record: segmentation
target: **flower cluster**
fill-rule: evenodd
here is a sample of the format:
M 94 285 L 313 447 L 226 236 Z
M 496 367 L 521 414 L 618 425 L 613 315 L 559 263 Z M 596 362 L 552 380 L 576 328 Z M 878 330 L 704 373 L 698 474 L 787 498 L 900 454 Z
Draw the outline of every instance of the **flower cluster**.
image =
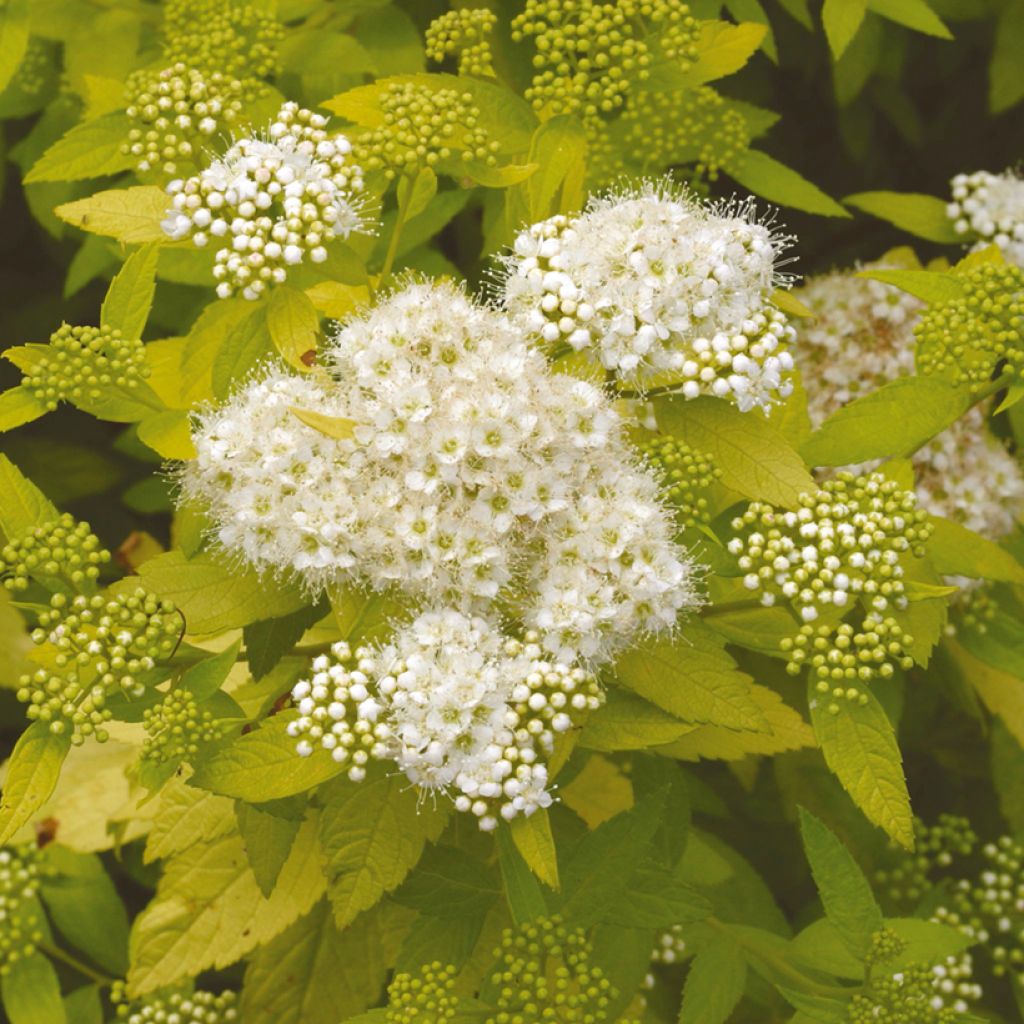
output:
M 47 409 L 54 410 L 61 401 L 80 401 L 99 398 L 101 388 L 114 387 L 133 389 L 150 375 L 144 344 L 140 340 L 123 338 L 121 331 L 107 327 L 75 326 L 63 324 L 51 337 L 48 345 L 39 349 L 39 355 L 24 367 L 24 384 Z
M 49 80 L 54 64 L 54 56 L 51 48 L 45 40 L 32 36 L 29 40 L 23 56 L 12 81 L 16 88 L 29 97 L 34 97 L 40 94 Z
M 660 481 L 663 496 L 675 509 L 677 521 L 684 527 L 691 527 L 710 521 L 709 503 L 705 493 L 723 473 L 706 454 L 669 435 L 656 435 L 642 439 L 637 446 Z
M 278 64 L 277 47 L 284 34 L 283 26 L 267 11 L 268 5 L 244 0 L 167 0 L 164 4 L 164 56 L 173 61 L 182 61 L 205 72 L 218 72 L 242 80 L 267 77 L 274 73 Z
M 129 1000 L 123 982 L 116 982 L 112 987 L 111 1000 L 116 1007 L 116 1021 L 125 1024 L 230 1024 L 239 1020 L 239 1012 L 236 1006 L 237 996 L 233 991 L 227 990 L 219 994 L 201 990 L 189 993 L 178 991 L 162 994 L 150 995 L 137 1000 Z
M 183 468 L 183 497 L 207 507 L 223 547 L 238 552 L 259 569 L 296 570 L 313 591 L 336 582 L 367 583 L 378 591 L 398 586 L 411 598 L 485 615 L 496 600 L 510 603 L 558 660 L 606 659 L 641 632 L 672 628 L 681 609 L 696 605 L 693 568 L 674 540 L 672 518 L 659 502 L 657 483 L 630 452 L 616 414 L 601 391 L 588 383 L 555 373 L 506 318 L 473 302 L 451 284 L 412 284 L 342 328 L 326 351 L 337 377 L 322 382 L 275 372 L 253 381 L 222 408 L 202 415 L 194 432 L 198 458 Z M 330 437 L 301 421 L 292 410 L 308 410 L 356 424 L 349 438 Z
M 649 185 L 637 190 L 594 198 L 582 214 L 571 219 L 560 215 L 521 231 L 504 262 L 503 299 L 508 310 L 524 327 L 546 342 L 587 352 L 607 370 L 641 386 L 659 374 L 669 374 L 689 399 L 704 393 L 731 399 L 743 412 L 758 406 L 766 409 L 778 398 L 792 393 L 787 376 L 794 363 L 787 347 L 795 335 L 782 313 L 770 304 L 770 291 L 782 282 L 775 268 L 788 239 L 755 221 L 751 204 L 708 206 L 687 195 Z
M 695 57 L 698 27 L 686 4 L 673 0 L 528 0 L 523 11 L 512 20 L 512 38 L 516 43 L 528 38 L 534 40 L 533 79 L 524 94 L 536 109 L 548 115 L 577 114 L 587 123 L 622 107 L 632 83 L 646 79 L 655 55 L 676 62 L 685 70 Z
M 951 981 L 955 991 L 958 980 L 951 978 L 947 966 L 938 964 L 935 968 L 920 964 L 914 964 L 898 972 L 878 978 L 873 978 L 869 991 L 854 994 L 849 1004 L 847 1018 L 849 1024 L 956 1024 L 968 1010 L 967 1001 L 961 997 L 956 998 L 951 1005 L 947 1005 L 948 996 L 942 987 L 944 981 Z M 972 994 L 975 986 L 967 985 Z
M 651 959 L 653 963 L 669 965 L 677 963 L 686 955 L 687 945 L 683 936 L 683 927 L 679 925 L 674 925 L 660 933 L 657 937 L 655 946 L 652 952 Z
M 195 177 L 172 181 L 168 187 L 173 202 L 162 228 L 173 240 L 190 236 L 197 247 L 205 247 L 212 238 L 229 243 L 217 250 L 214 271 L 218 295 L 224 299 L 238 292 L 247 299 L 257 299 L 270 284 L 284 282 L 288 268 L 306 259 L 322 263 L 328 256 L 326 245 L 334 238 L 346 238 L 362 224 L 355 197 L 362 189 L 361 170 L 347 160 L 351 147 L 343 136 L 327 136 L 325 118 L 290 102 L 283 105 L 266 139 L 251 136 L 237 140 L 226 153 Z
M 88 522 L 76 522 L 70 514 L 64 513 L 55 520 L 23 531 L 11 537 L 0 550 L 0 575 L 7 590 L 22 591 L 27 589 L 32 578 L 45 578 L 64 577 L 77 587 L 99 578 L 101 566 L 110 561 L 110 553 L 101 546 L 99 538 L 92 534 Z
M 202 706 L 191 691 L 185 687 L 170 691 L 162 701 L 143 711 L 143 724 L 147 735 L 143 745 L 142 756 L 145 760 L 167 763 L 192 763 L 203 744 L 219 739 L 225 728 L 209 708 Z
M 493 75 L 491 50 L 489 38 L 497 21 L 497 15 L 485 8 L 462 8 L 446 12 L 432 21 L 425 32 L 425 50 L 428 58 L 439 63 L 451 56 L 457 56 L 459 75 L 488 76 Z
M 388 1005 L 385 1020 L 386 1024 L 442 1024 L 455 1018 L 459 1004 L 459 997 L 453 993 L 456 979 L 456 968 L 436 961 L 422 967 L 414 973 L 401 971 L 395 975 L 388 987 Z
M 592 947 L 583 930 L 568 928 L 559 917 L 538 919 L 522 926 L 504 930 L 497 952 L 498 964 L 490 979 L 496 997 L 493 1002 L 496 1013 L 486 1017 L 485 1024 L 599 1024 L 612 1020 L 607 1008 L 616 995 L 615 988 L 599 967 L 592 963 Z
M 480 123 L 480 113 L 470 93 L 448 88 L 431 88 L 412 82 L 393 82 L 388 85 L 380 99 L 383 122 L 380 127 L 364 132 L 355 140 L 357 156 L 368 171 L 382 171 L 388 180 L 455 157 L 464 162 L 476 161 L 489 166 L 496 166 L 499 143 L 490 139 Z
M 860 599 L 872 611 L 906 607 L 901 557 L 908 552 L 920 558 L 932 529 L 913 492 L 902 490 L 898 484 L 877 473 L 859 477 L 843 471 L 815 492 L 800 494 L 798 511 L 780 511 L 763 502 L 751 502 L 744 514 L 732 520 L 732 528 L 739 534 L 728 543 L 729 552 L 736 556 L 748 590 L 761 592 L 763 605 L 773 605 L 778 598 L 791 602 L 804 622 L 813 622 L 827 606 L 843 609 Z
M 501 816 L 507 819 L 551 805 L 545 759 L 553 749 L 555 737 L 567 731 L 579 715 L 600 706 L 602 694 L 595 679 L 583 670 L 548 661 L 532 636 L 522 642 L 504 636 L 485 621 L 448 610 L 424 612 L 379 651 L 360 649 L 353 654 L 346 643 L 335 644 L 331 655 L 314 660 L 312 679 L 298 681 L 292 694 L 299 716 L 289 723 L 289 734 L 299 739 L 298 752 L 308 756 L 316 743 L 347 767 L 350 779 L 362 780 L 369 758 L 393 760 L 420 790 L 452 793 L 457 810 L 474 813 L 484 831 L 493 829 Z
M 194 163 L 201 141 L 229 128 L 239 120 L 246 95 L 243 83 L 218 71 L 204 72 L 179 62 L 158 71 L 145 68 L 132 72 L 126 85 L 128 100 L 126 112 L 135 124 L 129 131 L 128 140 L 122 144 L 122 152 L 135 157 L 139 171 L 157 170 L 168 175 L 176 174 L 180 163 Z
M 106 699 L 118 687 L 127 697 L 138 698 L 146 688 L 139 676 L 173 653 L 182 632 L 182 619 L 171 602 L 159 600 L 142 588 L 112 594 L 74 597 L 70 602 L 64 594 L 53 594 L 48 611 L 39 614 L 39 625 L 31 634 L 34 644 L 50 644 L 54 652 L 47 665 L 21 677 L 16 699 L 26 704 L 29 719 L 47 722 L 55 735 L 71 731 L 71 741 L 79 745 L 86 736 L 93 735 L 101 742 L 108 737 L 103 725 L 112 717 Z
M 968 820 L 960 816 L 942 813 L 931 826 L 916 817 L 914 821 L 914 850 L 912 854 L 892 846 L 892 863 L 876 871 L 873 876 L 874 884 L 891 906 L 902 911 L 913 910 L 928 892 L 936 875 L 949 870 L 958 859 L 970 857 L 978 843 L 978 839 Z
M 987 262 L 959 271 L 954 278 L 963 288 L 959 297 L 931 303 L 915 326 L 917 367 L 922 374 L 946 375 L 957 385 L 968 384 L 974 391 L 984 387 L 998 366 L 1004 373 L 1018 379 L 1024 369 L 1024 268 L 1011 265 Z
M 40 921 L 31 904 L 37 894 L 39 869 L 36 851 L 30 847 L 5 847 L 0 850 L 0 975 L 6 974 L 15 960 L 29 956 L 35 951 L 36 945 L 43 937 Z
M 946 208 L 958 234 L 973 236 L 977 241 L 975 249 L 991 244 L 997 245 L 1008 262 L 1024 267 L 1024 178 L 1011 169 L 999 174 L 983 171 L 954 176 L 951 183 L 952 200 Z

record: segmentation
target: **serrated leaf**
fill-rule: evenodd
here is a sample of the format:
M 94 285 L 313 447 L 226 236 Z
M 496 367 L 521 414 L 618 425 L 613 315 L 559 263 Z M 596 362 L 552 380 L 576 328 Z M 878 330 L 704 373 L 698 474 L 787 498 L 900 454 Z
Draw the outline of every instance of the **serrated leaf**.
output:
M 414 787 L 402 775 L 374 773 L 360 784 L 338 779 L 324 795 L 320 834 L 329 880 L 328 892 L 338 927 L 345 928 L 362 912 L 372 907 L 387 893 L 395 889 L 417 863 L 427 842 L 439 839 L 448 816 L 448 807 L 422 804 Z
M 706 396 L 694 400 L 672 397 L 656 399 L 654 403 L 659 427 L 667 433 L 706 453 L 722 471 L 721 483 L 748 498 L 767 501 L 788 508 L 795 507 L 799 493 L 816 490 L 816 486 L 804 463 L 775 427 L 757 413 L 743 414 L 732 404 Z
M 59 978 L 48 959 L 39 952 L 29 956 L 13 959 L 0 980 L 0 992 L 8 1021 L 12 1024 L 67 1024 L 67 1015 L 61 998 Z
M 56 206 L 54 212 L 57 217 L 80 230 L 112 237 L 125 244 L 168 241 L 161 225 L 168 208 L 168 198 L 162 190 L 154 186 L 135 186 L 125 189 L 104 190 L 87 198 Z
M 268 327 L 266 306 L 258 306 L 230 330 L 217 349 L 212 361 L 211 381 L 214 396 L 221 399 L 226 398 L 254 371 L 271 357 L 275 349 Z
M 795 297 L 791 291 L 784 289 L 776 289 L 772 294 L 771 299 L 772 305 L 788 315 L 797 317 L 814 319 L 816 314 Z
M 854 194 L 844 198 L 843 202 L 890 223 L 915 236 L 938 243 L 955 244 L 963 239 L 955 230 L 952 219 L 948 216 L 946 201 L 926 194 L 875 191 Z
M 316 840 L 317 821 L 310 817 L 304 824 L 269 900 L 261 893 L 247 861 L 242 837 L 232 833 L 208 843 L 196 844 L 167 862 L 154 898 L 135 920 L 131 937 L 131 966 L 128 976 L 129 990 L 138 996 L 194 976 L 206 969 L 226 967 L 281 932 L 319 901 L 325 889 Z
M 0 12 L 0 91 L 5 89 L 20 67 L 28 45 L 30 34 L 30 11 L 29 0 L 9 0 Z
M 922 33 L 948 40 L 953 38 L 950 31 L 925 0 L 867 0 L 867 8 L 887 19 Z
M 519 850 L 507 826 L 502 822 L 496 834 L 499 860 L 506 900 L 514 922 L 521 925 L 547 914 L 548 909 L 544 894 L 536 875 L 531 871 Z
M 130 255 L 112 281 L 101 308 L 100 321 L 105 327 L 120 330 L 124 339 L 141 339 L 153 302 L 157 262 L 159 251 L 158 246 L 149 243 Z
M 882 913 L 876 901 L 869 882 L 848 850 L 822 821 L 803 808 L 799 808 L 800 828 L 805 853 L 826 915 L 837 929 L 843 941 L 854 956 L 863 960 L 871 949 L 872 935 L 883 927 Z
M 589 716 L 580 738 L 580 745 L 588 749 L 608 751 L 641 750 L 668 744 L 701 727 L 685 722 L 634 694 L 619 688 L 609 690 L 605 704 Z
M 500 884 L 495 870 L 467 852 L 452 846 L 441 845 L 434 847 L 428 847 L 416 866 L 392 897 L 395 902 L 434 917 L 455 918 L 482 915 L 493 905 L 501 894 Z
M 345 417 L 337 417 L 295 407 L 290 407 L 289 411 L 299 420 L 323 435 L 339 440 L 347 440 L 353 438 L 355 429 L 359 425 L 354 421 Z
M 964 288 L 960 281 L 952 274 L 939 271 L 882 268 L 860 271 L 857 276 L 876 280 L 893 285 L 910 294 L 928 303 L 939 303 L 958 300 L 964 296 Z
M 249 961 L 242 989 L 240 1013 L 247 1024 L 338 1024 L 338 1020 L 347 1022 L 378 999 L 397 956 L 400 939 L 406 925 L 409 912 L 385 903 L 360 916 L 345 930 L 336 928 L 328 902 L 323 899 L 312 911 L 256 953 Z
M 188 785 L 179 778 L 172 778 L 158 796 L 159 804 L 147 836 L 143 860 L 147 863 L 173 856 L 202 841 L 209 841 L 233 831 L 236 825 L 234 804 L 231 799 Z
M 586 823 L 591 830 L 621 812 L 630 809 L 634 804 L 633 785 L 615 762 L 602 756 L 596 755 L 587 758 L 584 765 L 560 791 L 561 801 Z
M 812 723 L 827 764 L 857 805 L 872 823 L 881 827 L 894 841 L 908 849 L 913 847 L 913 817 L 899 750 L 892 724 L 875 695 L 868 688 L 861 691 L 867 699 L 865 704 L 844 699 L 833 702 L 830 697 L 817 694 L 813 680 L 809 687 L 809 701 Z
M 834 60 L 838 61 L 859 30 L 865 16 L 867 7 L 866 0 L 825 0 L 822 10 L 822 22 Z
M 728 937 L 716 935 L 701 946 L 688 971 L 678 1018 L 679 1024 L 725 1024 L 742 997 L 746 986 L 747 968 L 746 960 L 738 944 Z
M 237 661 L 241 646 L 240 639 L 218 654 L 204 659 L 187 669 L 182 675 L 176 688 L 189 690 L 197 700 L 207 700 L 218 691 Z
M 547 809 L 541 808 L 529 815 L 516 817 L 510 823 L 510 833 L 516 847 L 535 876 L 556 892 L 560 887 L 560 883 L 557 853 Z
M 693 87 L 733 74 L 744 66 L 762 45 L 768 30 L 766 25 L 749 22 L 738 24 L 715 20 L 704 20 L 699 23 L 700 32 L 697 43 L 697 58 L 691 67 L 678 78 L 678 86 Z
M 692 886 L 673 877 L 669 871 L 642 867 L 622 888 L 621 892 L 605 906 L 602 919 L 608 923 L 626 927 L 662 929 L 703 920 L 712 914 L 712 903 Z
M 110 113 L 75 126 L 47 150 L 24 176 L 25 183 L 64 181 L 76 181 L 116 174 L 132 168 L 137 160 L 131 154 L 122 152 L 122 144 L 126 142 L 132 125 L 131 119 L 125 113 Z
M 290 366 L 302 372 L 308 372 L 311 366 L 304 358 L 311 352 L 315 353 L 319 328 L 319 316 L 311 299 L 303 292 L 288 286 L 278 286 L 271 294 L 266 313 L 266 325 L 277 351 Z
M 273 717 L 251 732 L 245 733 L 218 747 L 200 761 L 190 781 L 193 785 L 219 794 L 256 803 L 283 798 L 308 791 L 339 774 L 342 768 L 325 750 L 317 748 L 309 757 L 301 757 L 296 750 L 296 739 L 287 734 L 287 725 L 295 714 L 281 713 Z
M 267 898 L 271 896 L 284 865 L 287 861 L 301 826 L 301 820 L 282 817 L 241 801 L 236 804 L 236 816 L 239 832 L 244 842 L 249 864 L 261 893 Z
M 944 518 L 932 516 L 929 520 L 934 529 L 928 545 L 929 556 L 936 571 L 943 575 L 962 576 L 1014 583 L 1024 583 L 1024 568 L 1011 553 L 998 545 L 961 525 Z
M 183 410 L 171 409 L 149 415 L 139 421 L 136 434 L 143 443 L 164 458 L 179 461 L 187 461 L 195 458 L 197 453 L 192 438 L 189 414 Z
M 325 614 L 323 604 L 314 604 L 282 617 L 257 621 L 245 627 L 243 633 L 250 672 L 254 681 L 258 681 L 270 672 L 281 659 L 289 653 L 305 632 Z
M 757 150 L 748 149 L 729 159 L 724 165 L 725 172 L 746 189 L 774 203 L 825 216 L 848 218 L 850 214 L 838 203 L 796 171 L 767 154 Z
M 57 735 L 51 732 L 49 723 L 41 721 L 32 724 L 22 733 L 14 747 L 7 765 L 6 777 L 0 802 L 0 845 L 4 844 L 24 825 L 47 800 L 55 789 L 64 760 L 70 748 L 70 737 L 67 732 Z
M 4 454 L 0 453 L 0 527 L 9 538 L 31 528 L 56 520 L 59 515 L 58 510 L 46 497 Z
M 878 459 L 908 457 L 961 416 L 970 404 L 970 397 L 941 377 L 909 376 L 888 381 L 876 390 L 854 400 L 833 413 L 801 447 L 800 452 L 808 464 L 816 466 L 842 466 Z
M 19 385 L 9 389 L 0 394 L 0 432 L 4 432 L 33 421 L 46 414 L 48 410 L 45 405 L 36 398 L 34 392 L 27 387 Z
M 947 640 L 946 648 L 970 685 L 974 689 L 989 712 L 998 716 L 1018 743 L 1024 744 L 1024 679 L 1003 667 L 995 665 L 979 657 L 956 641 Z
M 203 553 L 189 560 L 182 551 L 171 551 L 145 562 L 138 571 L 144 584 L 160 597 L 172 600 L 184 616 L 190 634 L 211 634 L 242 627 L 261 618 L 287 614 L 305 606 L 307 602 L 298 586 L 280 582 L 252 571 L 230 566 L 215 554 Z

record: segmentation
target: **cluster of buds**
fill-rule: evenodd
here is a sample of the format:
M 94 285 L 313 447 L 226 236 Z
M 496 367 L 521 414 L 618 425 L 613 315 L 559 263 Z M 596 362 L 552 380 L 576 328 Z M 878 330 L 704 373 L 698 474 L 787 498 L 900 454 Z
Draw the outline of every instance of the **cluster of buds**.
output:
M 48 665 L 20 678 L 17 699 L 28 705 L 26 714 L 31 720 L 46 721 L 55 735 L 71 730 L 71 741 L 77 745 L 92 734 L 101 742 L 108 738 L 103 725 L 112 718 L 106 699 L 118 687 L 129 698 L 139 698 L 146 688 L 139 676 L 173 653 L 181 636 L 182 620 L 172 602 L 160 600 L 140 587 L 133 591 L 109 595 L 78 596 L 69 601 L 64 594 L 53 594 L 49 610 L 39 615 L 39 626 L 30 634 L 37 645 L 49 644 L 52 652 Z
M 760 591 L 762 604 L 770 607 L 778 598 L 790 602 L 805 623 L 813 622 L 825 608 L 843 609 L 859 599 L 870 609 L 878 612 L 907 606 L 900 559 L 908 553 L 920 558 L 932 530 L 924 511 L 918 508 L 916 496 L 879 473 L 857 476 L 843 471 L 815 492 L 800 494 L 798 511 L 781 511 L 766 503 L 754 502 L 731 525 L 738 535 L 729 542 L 728 550 L 737 557 L 747 590 Z
M 206 72 L 219 71 L 229 76 L 244 80 L 268 77 L 276 71 L 278 62 L 278 45 L 284 34 L 284 28 L 267 10 L 268 5 L 244 0 L 166 0 L 164 7 L 165 56 L 173 60 L 182 60 Z
M 489 38 L 497 21 L 497 15 L 485 8 L 462 8 L 446 12 L 430 23 L 425 34 L 425 51 L 428 58 L 439 63 L 451 56 L 457 56 L 459 75 L 493 76 L 492 56 Z
M 175 174 L 180 163 L 194 162 L 201 141 L 229 128 L 239 121 L 247 94 L 243 83 L 218 71 L 204 72 L 180 62 L 161 70 L 140 69 L 130 74 L 126 87 L 128 97 L 127 114 L 136 123 L 122 147 L 124 153 L 136 158 L 139 171 L 156 170 L 169 175 Z
M 917 367 L 921 374 L 947 375 L 957 385 L 967 383 L 974 391 L 984 387 L 998 368 L 1016 378 L 1024 371 L 1024 269 L 1009 264 L 982 263 L 956 273 L 955 279 L 963 288 L 960 296 L 931 304 L 922 314 L 915 328 Z
M 692 527 L 709 522 L 711 517 L 706 492 L 723 473 L 706 454 L 669 435 L 655 435 L 638 442 L 638 448 L 659 480 L 663 498 L 672 505 L 678 522 L 684 527 Z
M 386 1024 L 442 1024 L 453 1019 L 458 1011 L 459 999 L 453 992 L 456 980 L 456 968 L 436 961 L 421 967 L 417 972 L 400 972 L 395 975 L 388 987 L 388 1004 L 385 1019 Z
M 23 56 L 12 81 L 13 86 L 28 97 L 37 97 L 46 85 L 54 66 L 54 55 L 49 45 L 43 40 L 34 36 L 29 39 Z
M 997 245 L 1008 262 L 1024 267 L 1024 179 L 1011 169 L 999 174 L 983 171 L 956 175 L 951 182 L 952 200 L 946 208 L 957 233 L 977 239 L 976 248 L 990 244 Z
M 41 922 L 32 905 L 37 893 L 39 869 L 36 851 L 30 847 L 5 847 L 0 850 L 0 975 L 6 974 L 14 961 L 31 955 L 42 938 Z
M 908 671 L 913 665 L 913 658 L 906 652 L 914 641 L 892 617 L 883 617 L 871 611 L 864 619 L 859 631 L 845 621 L 837 626 L 804 624 L 795 638 L 784 638 L 779 646 L 790 656 L 786 671 L 796 676 L 806 664 L 810 666 L 818 694 L 831 696 L 834 701 L 843 699 L 864 704 L 868 698 L 859 687 L 878 677 L 890 678 L 897 667 Z M 838 713 L 839 705 L 828 705 L 832 713 Z
M 533 79 L 525 94 L 535 109 L 548 115 L 577 114 L 587 123 L 622 108 L 632 84 L 647 78 L 656 52 L 686 69 L 695 57 L 698 27 L 686 4 L 675 0 L 569 0 L 527 0 L 524 10 L 511 21 L 513 41 L 519 42 L 529 38 L 534 40 Z
M 145 346 L 139 339 L 123 338 L 121 331 L 107 327 L 77 326 L 63 324 L 51 337 L 48 346 L 39 350 L 40 356 L 24 369 L 24 384 L 48 410 L 54 410 L 61 401 L 77 402 L 100 397 L 102 388 L 115 387 L 133 389 L 150 375 Z
M 285 281 L 288 267 L 300 264 L 307 256 L 314 264 L 327 260 L 327 243 L 336 238 L 346 238 L 363 223 L 354 197 L 362 188 L 361 170 L 348 161 L 351 146 L 343 136 L 329 136 L 326 131 L 327 119 L 290 102 L 283 105 L 269 131 L 269 138 L 246 137 L 236 141 L 227 152 L 196 176 L 168 184 L 172 205 L 162 227 L 173 240 L 191 236 L 196 247 L 205 247 L 213 238 L 227 243 L 217 251 L 214 272 L 219 297 L 228 298 L 239 292 L 245 299 L 258 299 L 269 285 Z
M 191 992 L 174 991 L 167 993 L 150 995 L 137 1000 L 129 999 L 123 982 L 118 981 L 112 986 L 111 999 L 116 1008 L 116 1021 L 120 1024 L 230 1024 L 239 1020 L 236 993 L 230 990 L 217 994 L 203 990 Z
M 110 552 L 104 549 L 87 522 L 76 522 L 70 514 L 64 512 L 58 519 L 26 530 L 10 539 L 0 550 L 0 576 L 6 589 L 14 591 L 27 590 L 31 579 L 64 577 L 76 587 L 99 578 L 101 566 L 110 561 Z
M 496 997 L 492 1000 L 496 1012 L 486 1017 L 485 1024 L 600 1024 L 613 1020 L 607 1008 L 618 993 L 599 967 L 592 963 L 592 947 L 583 929 L 568 928 L 558 916 L 538 919 L 517 928 L 505 929 L 497 953 L 498 963 L 489 981 Z
M 465 162 L 475 161 L 490 166 L 496 166 L 499 143 L 490 139 L 480 123 L 480 112 L 470 93 L 447 88 L 433 89 L 411 82 L 389 83 L 379 100 L 383 121 L 380 127 L 365 132 L 357 139 L 357 156 L 368 171 L 381 171 L 389 182 L 395 178 L 455 157 Z
M 210 709 L 201 705 L 192 692 L 185 688 L 171 690 L 163 700 L 143 712 L 143 724 L 147 734 L 142 753 L 143 759 L 164 763 L 192 763 L 203 745 L 219 738 L 223 733 L 223 724 L 217 720 Z

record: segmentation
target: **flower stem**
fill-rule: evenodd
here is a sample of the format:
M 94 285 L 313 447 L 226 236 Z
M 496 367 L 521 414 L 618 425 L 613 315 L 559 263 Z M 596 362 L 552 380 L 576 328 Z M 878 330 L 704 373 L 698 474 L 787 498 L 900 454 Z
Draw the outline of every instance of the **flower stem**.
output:
M 36 942 L 37 949 L 43 953 L 53 959 L 61 962 L 70 967 L 99 985 L 105 987 L 112 985 L 116 979 L 110 977 L 91 967 L 59 947 L 45 941 Z
M 397 253 L 399 241 L 406 221 L 414 190 L 413 185 L 419 170 L 414 174 L 399 181 L 399 199 L 396 220 L 393 228 L 384 262 L 378 279 L 381 284 L 385 283 L 390 276 Z M 408 184 L 403 197 L 401 194 L 401 186 L 403 180 Z

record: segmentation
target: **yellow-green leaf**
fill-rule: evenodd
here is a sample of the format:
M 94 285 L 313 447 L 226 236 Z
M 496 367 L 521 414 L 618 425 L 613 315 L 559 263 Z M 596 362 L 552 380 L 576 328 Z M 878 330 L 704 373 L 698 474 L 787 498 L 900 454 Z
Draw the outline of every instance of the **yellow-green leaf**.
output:
M 58 218 L 84 231 L 112 237 L 126 244 L 167 241 L 167 237 L 160 225 L 168 208 L 168 199 L 164 191 L 155 186 L 135 186 L 125 189 L 113 189 L 100 192 L 87 198 L 60 205 L 53 211 Z
M 121 269 L 112 281 L 101 308 L 100 321 L 104 326 L 121 331 L 123 337 L 127 339 L 141 338 L 151 309 L 155 292 L 156 269 L 159 250 L 155 244 L 150 243 L 145 245 L 128 257 Z
M 173 409 L 151 415 L 140 422 L 137 431 L 140 440 L 166 459 L 189 460 L 196 457 L 196 450 L 192 439 L 188 413 L 182 410 Z
M 290 412 L 298 419 L 315 430 L 329 437 L 339 440 L 347 440 L 353 438 L 355 428 L 358 424 L 354 421 L 345 417 L 336 417 L 294 407 L 290 407 Z
M 48 799 L 56 786 L 64 760 L 70 748 L 70 736 L 68 732 L 58 735 L 51 732 L 49 723 L 40 721 L 29 726 L 17 741 L 7 764 L 6 776 L 0 801 L 0 845 L 7 842 L 33 815 Z
M 288 364 L 302 372 L 308 372 L 312 364 L 307 360 L 310 354 L 315 355 L 320 320 L 315 305 L 307 294 L 285 285 L 277 288 L 272 292 L 266 313 L 266 323 L 272 339 L 278 351 Z
M 0 432 L 10 430 L 39 418 L 48 411 L 45 405 L 36 398 L 34 392 L 28 388 L 20 385 L 7 390 L 0 395 Z
M 1024 583 L 1024 568 L 1011 553 L 998 545 L 961 525 L 946 519 L 932 516 L 930 521 L 935 530 L 929 542 L 929 555 L 936 571 L 944 575 L 965 576 L 1019 584 Z
M 835 60 L 839 60 L 849 44 L 857 33 L 866 14 L 866 0 L 825 0 L 822 11 L 823 27 Z
M 130 169 L 137 159 L 120 148 L 127 140 L 132 123 L 127 114 L 115 112 L 85 122 L 74 127 L 44 152 L 25 177 L 25 183 L 81 180 L 115 174 Z
M 955 244 L 963 239 L 955 230 L 953 222 L 947 214 L 946 204 L 943 200 L 926 194 L 875 191 L 854 194 L 844 198 L 843 202 L 890 223 L 915 236 L 938 243 Z
M 731 178 L 752 192 L 774 203 L 825 216 L 848 218 L 850 214 L 838 203 L 796 171 L 767 154 L 757 150 L 747 149 L 729 159 L 724 168 Z
M 510 831 L 516 847 L 531 870 L 538 879 L 554 890 L 558 890 L 560 885 L 556 849 L 547 809 L 540 808 L 528 816 L 520 816 L 513 819 L 510 824 Z

